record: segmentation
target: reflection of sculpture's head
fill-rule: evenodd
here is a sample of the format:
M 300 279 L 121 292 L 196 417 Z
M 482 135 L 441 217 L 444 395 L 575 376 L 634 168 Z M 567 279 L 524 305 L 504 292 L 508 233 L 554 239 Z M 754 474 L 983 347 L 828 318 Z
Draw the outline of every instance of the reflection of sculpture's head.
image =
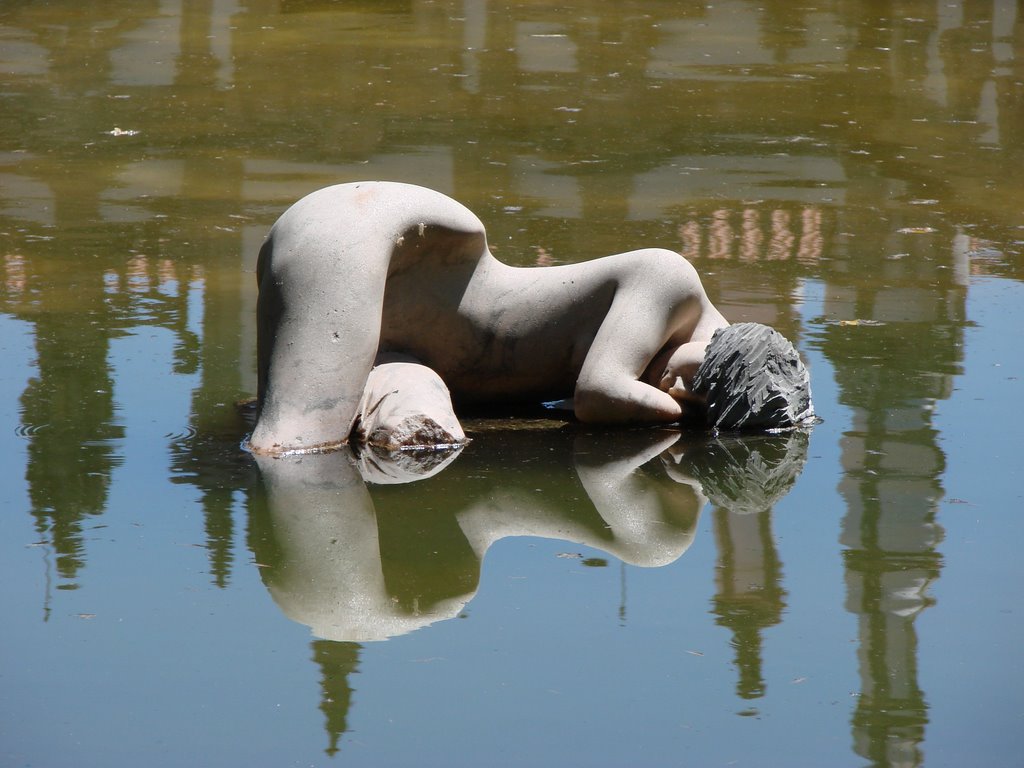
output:
M 699 482 L 704 493 L 712 504 L 739 514 L 760 512 L 772 507 L 789 492 L 799 476 L 806 461 L 809 438 L 806 430 L 795 430 L 779 435 L 758 435 L 719 437 L 706 444 L 687 450 L 681 460 L 681 467 Z
M 809 374 L 792 344 L 774 329 L 757 323 L 740 323 L 717 330 L 707 348 L 705 356 L 694 377 L 693 392 L 705 399 L 709 424 L 716 430 L 766 430 L 789 429 L 810 422 L 814 417 Z

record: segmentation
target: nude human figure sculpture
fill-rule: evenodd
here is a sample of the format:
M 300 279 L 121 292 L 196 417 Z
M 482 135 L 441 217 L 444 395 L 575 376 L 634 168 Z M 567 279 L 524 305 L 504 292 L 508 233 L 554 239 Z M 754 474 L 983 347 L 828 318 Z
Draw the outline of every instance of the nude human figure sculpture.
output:
M 723 377 L 699 371 L 716 331 L 723 337 L 733 328 L 709 300 L 694 268 L 677 253 L 659 249 L 638 250 L 571 265 L 529 268 L 507 266 L 489 253 L 483 224 L 471 211 L 447 196 L 422 187 L 390 182 L 360 182 L 331 186 L 308 195 L 285 212 L 272 228 L 258 259 L 258 416 L 248 447 L 256 453 L 279 454 L 329 450 L 343 446 L 377 411 L 369 411 L 385 397 L 404 397 L 393 370 L 374 364 L 397 359 L 402 363 L 404 380 L 435 393 L 426 413 L 439 412 L 452 439 L 465 439 L 444 396 L 438 406 L 435 377 L 447 387 L 456 403 L 534 402 L 570 398 L 578 420 L 608 425 L 674 423 L 694 408 L 716 411 L 712 403 Z M 788 426 L 813 414 L 806 372 L 791 346 L 782 338 L 783 353 L 796 359 L 796 379 L 775 407 L 774 426 Z M 731 402 L 717 410 L 759 426 Z M 733 341 L 722 359 L 750 358 L 732 353 Z M 390 424 L 370 431 L 386 433 Z

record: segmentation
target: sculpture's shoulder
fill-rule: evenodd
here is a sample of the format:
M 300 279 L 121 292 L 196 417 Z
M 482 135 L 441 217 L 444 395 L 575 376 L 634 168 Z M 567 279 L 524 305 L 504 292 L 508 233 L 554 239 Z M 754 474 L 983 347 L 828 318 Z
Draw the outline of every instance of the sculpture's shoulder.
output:
M 584 263 L 592 273 L 602 273 L 613 277 L 621 289 L 629 293 L 636 292 L 644 294 L 666 294 L 682 298 L 703 294 L 703 288 L 699 275 L 691 263 L 677 252 L 661 248 L 645 248 L 608 256 Z

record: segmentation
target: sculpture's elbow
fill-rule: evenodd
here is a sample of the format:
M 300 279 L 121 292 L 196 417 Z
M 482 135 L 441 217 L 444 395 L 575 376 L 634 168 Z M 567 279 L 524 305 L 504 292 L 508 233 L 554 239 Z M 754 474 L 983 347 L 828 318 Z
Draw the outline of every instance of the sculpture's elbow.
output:
M 607 392 L 600 389 L 591 389 L 578 386 L 574 398 L 574 409 L 577 419 L 583 423 L 612 425 L 619 424 L 649 424 L 670 423 L 678 420 L 682 414 L 681 405 L 668 394 L 639 381 L 628 381 L 615 391 Z

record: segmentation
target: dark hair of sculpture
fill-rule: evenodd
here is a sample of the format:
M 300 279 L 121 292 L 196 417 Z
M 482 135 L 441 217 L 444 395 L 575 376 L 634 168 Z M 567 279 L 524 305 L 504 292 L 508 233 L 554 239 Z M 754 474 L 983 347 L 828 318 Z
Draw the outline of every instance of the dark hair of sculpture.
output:
M 774 329 L 758 323 L 741 323 L 728 326 L 715 332 L 694 378 L 692 391 L 705 399 L 708 423 L 713 429 L 721 431 L 757 430 L 786 430 L 809 423 L 814 419 L 809 374 L 793 345 Z

